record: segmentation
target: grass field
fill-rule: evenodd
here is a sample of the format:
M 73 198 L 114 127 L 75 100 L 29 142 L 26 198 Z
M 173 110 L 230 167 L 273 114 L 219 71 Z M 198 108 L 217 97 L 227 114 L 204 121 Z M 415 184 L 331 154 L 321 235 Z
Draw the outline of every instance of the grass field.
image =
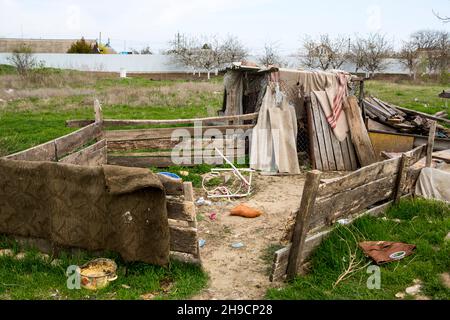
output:
M 220 76 L 208 82 L 172 81 L 154 81 L 141 77 L 121 79 L 116 76 L 52 69 L 44 69 L 25 79 L 18 76 L 13 68 L 0 64 L 0 156 L 19 151 L 55 138 L 75 130 L 65 126 L 65 121 L 71 119 L 93 119 L 93 99 L 98 98 L 102 103 L 105 118 L 122 119 L 168 119 L 202 117 L 215 112 L 221 108 L 223 97 L 223 90 Z M 417 85 L 380 81 L 368 81 L 366 87 L 367 92 L 392 103 L 432 114 L 443 109 L 445 105 L 442 99 L 437 98 L 437 94 L 448 87 L 439 84 Z
M 365 84 L 366 94 L 372 95 L 390 103 L 407 108 L 430 114 L 434 114 L 439 111 L 445 110 L 448 111 L 445 100 L 438 97 L 438 94 L 445 90 L 450 90 L 450 83 L 446 84 L 447 85 L 432 83 L 428 84 L 424 83 L 420 84 L 413 84 L 406 82 L 373 81 L 367 81 Z M 450 120 L 450 111 L 448 115 Z
M 220 82 L 153 81 L 142 78 L 121 79 L 117 77 L 86 74 L 73 71 L 49 71 L 46 80 L 36 81 L 23 80 L 8 69 L 0 74 L 0 156 L 16 152 L 61 136 L 76 129 L 65 127 L 65 121 L 71 119 L 93 119 L 93 98 L 98 97 L 102 103 L 104 116 L 108 118 L 121 119 L 163 119 L 190 118 L 206 116 L 209 109 L 215 111 L 221 108 L 222 98 L 222 86 Z
M 393 208 L 386 214 L 387 220 L 368 217 L 359 220 L 350 227 L 339 227 L 314 255 L 312 273 L 305 277 L 297 279 L 282 290 L 272 289 L 266 295 L 270 299 L 393 299 L 395 294 L 413 283 L 414 278 L 422 279 L 424 286 L 424 294 L 433 299 L 450 299 L 449 291 L 443 287 L 438 278 L 439 274 L 450 269 L 450 244 L 443 240 L 450 227 L 449 208 L 441 204 L 420 200 L 412 202 L 403 202 L 399 207 Z M 0 66 L 0 157 L 58 137 L 74 130 L 65 126 L 65 121 L 71 119 L 93 119 L 93 102 L 95 97 L 102 101 L 104 117 L 119 119 L 168 119 L 201 117 L 221 108 L 223 96 L 221 78 L 208 82 L 170 81 L 152 81 L 142 77 L 123 79 L 109 75 L 47 69 L 27 79 L 20 78 L 11 67 Z M 62 266 L 52 266 L 49 261 L 43 261 L 34 251 L 29 251 L 24 260 L 18 261 L 10 257 L 0 257 L 0 299 L 138 299 L 146 292 L 157 298 L 186 298 L 206 285 L 206 276 L 198 267 L 174 263 L 168 269 L 141 264 L 126 264 L 116 256 L 111 255 L 119 264 L 119 278 L 107 288 L 95 293 L 84 290 L 67 290 L 66 285 L 65 269 L 67 265 L 85 263 L 90 257 L 85 255 L 77 257 L 62 257 Z M 366 284 L 367 275 L 364 270 L 359 271 L 333 289 L 333 285 L 345 267 L 348 243 L 359 259 L 364 259 L 360 251 L 356 250 L 356 241 L 361 239 L 406 241 L 418 245 L 416 254 L 398 262 L 382 266 L 382 290 L 367 290 Z M 395 104 L 432 114 L 445 108 L 444 102 L 436 95 L 447 87 L 440 85 L 415 85 L 404 83 L 369 81 L 366 86 L 368 93 Z M 190 172 L 185 180 L 192 181 L 198 188 L 201 184 L 201 175 L 209 171 L 211 167 L 205 165 L 192 168 L 173 167 L 166 170 L 179 174 L 183 170 Z M 17 251 L 17 245 L 2 241 L 0 248 L 12 248 Z
M 302 277 L 298 277 L 284 289 L 272 289 L 268 291 L 267 298 L 274 299 L 396 299 L 395 293 L 404 292 L 407 287 L 414 285 L 414 280 L 419 279 L 423 284 L 423 296 L 433 299 L 450 299 L 450 289 L 446 288 L 440 279 L 440 274 L 450 271 L 450 241 L 444 240 L 450 229 L 450 207 L 444 203 L 418 199 L 402 201 L 398 206 L 391 207 L 383 217 L 362 217 L 349 226 L 339 226 L 331 234 L 319 247 L 312 256 L 310 273 Z M 356 245 L 361 241 L 396 241 L 414 244 L 418 247 L 414 254 L 399 261 L 381 265 L 381 289 L 367 289 L 367 282 L 367 265 L 370 261 Z M 334 286 L 338 278 L 348 266 L 350 258 L 349 252 L 356 255 L 356 261 L 361 261 L 360 266 L 366 266 Z M 405 299 L 412 299 L 412 296 L 406 296 Z
M 75 255 L 64 254 L 58 258 L 61 263 L 54 265 L 51 258 L 44 258 L 34 250 L 30 249 L 25 251 L 25 256 L 22 260 L 18 260 L 13 256 L 0 256 L 0 300 L 19 299 L 37 299 L 41 300 L 50 299 L 131 299 L 186 299 L 204 287 L 207 281 L 207 275 L 197 266 L 173 262 L 166 268 L 140 263 L 124 263 L 119 256 L 111 253 L 105 255 L 104 257 L 114 259 L 118 266 L 118 279 L 110 283 L 106 288 L 96 291 L 92 291 L 84 289 L 68 289 L 66 271 L 67 267 L 71 265 L 81 265 L 92 259 L 97 258 L 86 253 L 82 253 Z M 4 238 L 0 243 L 0 249 L 11 248 L 15 254 L 19 252 L 18 244 Z

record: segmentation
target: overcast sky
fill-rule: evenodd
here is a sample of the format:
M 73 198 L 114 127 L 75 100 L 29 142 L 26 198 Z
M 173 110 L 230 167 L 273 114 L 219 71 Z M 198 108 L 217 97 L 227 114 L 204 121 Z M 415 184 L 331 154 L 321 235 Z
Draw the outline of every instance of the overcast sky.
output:
M 331 1 L 323 0 L 296 1 L 278 0 L 150 0 L 67 1 L 63 0 L 0 0 L 0 37 L 49 38 L 77 38 L 81 37 L 97 39 L 101 31 L 103 40 L 110 38 L 114 48 L 119 51 L 133 47 L 138 49 L 148 45 L 156 51 L 167 47 L 167 42 L 178 32 L 190 34 L 216 34 L 220 36 L 231 34 L 238 36 L 253 54 L 258 54 L 266 43 L 278 43 L 280 52 L 284 54 L 294 53 L 300 46 L 300 41 L 305 35 L 316 36 L 321 33 L 349 35 L 379 32 L 386 34 L 393 40 L 406 39 L 410 33 L 419 29 L 431 29 L 450 30 L 450 23 L 444 24 L 433 15 L 432 10 L 450 16 L 450 0 L 374 0 L 370 1 L 354 0 Z

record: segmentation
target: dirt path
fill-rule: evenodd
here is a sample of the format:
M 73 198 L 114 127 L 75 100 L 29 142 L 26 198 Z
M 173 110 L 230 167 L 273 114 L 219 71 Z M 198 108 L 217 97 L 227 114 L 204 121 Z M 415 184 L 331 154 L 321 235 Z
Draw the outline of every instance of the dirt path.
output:
M 209 286 L 192 299 L 259 299 L 263 298 L 268 287 L 272 285 L 268 278 L 268 270 L 270 263 L 261 258 L 271 244 L 278 244 L 284 232 L 286 223 L 291 212 L 298 208 L 304 184 L 304 176 L 291 176 L 279 177 L 258 175 L 254 180 L 255 192 L 251 197 L 239 200 L 215 202 L 212 206 L 202 206 L 197 209 L 205 218 L 199 222 L 199 238 L 206 240 L 205 246 L 200 249 L 204 268 L 210 276 Z M 263 216 L 253 219 L 229 216 L 229 210 L 239 203 L 245 203 L 264 212 Z M 232 248 L 231 243 L 242 242 L 245 246 L 239 249 Z M 217 215 L 217 219 L 213 221 L 208 217 L 214 211 Z

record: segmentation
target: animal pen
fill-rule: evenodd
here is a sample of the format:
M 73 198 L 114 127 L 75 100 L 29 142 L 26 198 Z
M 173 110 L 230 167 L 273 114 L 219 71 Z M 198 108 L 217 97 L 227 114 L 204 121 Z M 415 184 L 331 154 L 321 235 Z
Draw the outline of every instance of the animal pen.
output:
M 225 79 L 224 105 L 219 116 L 195 119 L 153 120 L 121 120 L 103 119 L 100 103 L 95 103 L 95 120 L 67 120 L 67 126 L 81 128 L 75 132 L 21 152 L 0 159 L 0 232 L 14 236 L 39 246 L 43 250 L 55 252 L 64 247 L 74 247 L 92 250 L 115 250 L 127 261 L 141 261 L 163 265 L 168 263 L 169 257 L 201 264 L 196 213 L 192 183 L 150 173 L 149 166 L 162 168 L 174 165 L 192 166 L 203 163 L 221 163 L 222 159 L 217 153 L 203 154 L 211 144 L 222 147 L 227 157 L 234 159 L 243 155 L 252 157 L 251 149 L 256 148 L 256 154 L 265 141 L 251 142 L 248 132 L 265 121 L 284 134 L 281 149 L 269 156 L 272 162 L 266 171 L 288 174 L 299 174 L 299 166 L 310 167 L 315 170 L 308 172 L 302 197 L 299 201 L 300 207 L 295 216 L 295 222 L 287 235 L 290 244 L 275 253 L 271 276 L 272 280 L 291 278 L 301 271 L 302 264 L 340 218 L 352 219 L 366 213 L 378 213 L 401 197 L 410 195 L 421 168 L 430 164 L 435 132 L 430 133 L 428 141 L 393 158 L 379 162 L 379 156 L 373 150 L 360 108 L 363 100 L 363 80 L 345 74 L 345 83 L 335 84 L 343 79 L 333 73 L 322 73 L 291 71 L 282 73 L 272 94 L 276 102 L 276 91 L 282 91 L 292 105 L 280 110 L 264 109 L 269 94 L 269 83 L 279 70 L 234 65 L 229 69 Z M 333 107 L 326 88 L 336 84 L 339 90 L 349 123 L 349 134 L 342 135 L 338 117 L 332 119 L 323 111 Z M 190 154 L 180 162 L 174 162 L 172 150 L 187 138 Z M 330 180 L 321 179 L 322 171 L 339 171 L 352 172 L 343 177 Z M 143 129 L 115 130 L 122 126 L 157 126 Z M 290 158 L 293 144 L 296 150 L 294 159 Z M 277 123 L 264 118 L 267 112 Z M 287 118 L 290 124 L 282 124 Z

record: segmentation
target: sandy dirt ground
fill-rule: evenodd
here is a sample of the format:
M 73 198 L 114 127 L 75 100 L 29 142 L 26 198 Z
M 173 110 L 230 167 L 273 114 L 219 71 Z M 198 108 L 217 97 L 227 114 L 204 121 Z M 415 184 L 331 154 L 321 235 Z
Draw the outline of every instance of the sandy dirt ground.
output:
M 268 248 L 280 244 L 280 240 L 284 235 L 287 222 L 291 214 L 299 208 L 305 180 L 305 175 L 291 176 L 270 176 L 256 175 L 252 184 L 254 191 L 251 196 L 243 199 L 230 201 L 224 200 L 216 201 L 210 206 L 197 206 L 198 214 L 202 219 L 198 222 L 199 238 L 206 241 L 205 245 L 200 248 L 203 266 L 210 278 L 208 287 L 192 299 L 263 299 L 268 288 L 281 285 L 269 282 L 269 272 L 273 255 L 266 259 L 262 257 L 267 256 Z M 230 216 L 229 212 L 235 206 L 242 203 L 263 211 L 262 216 L 251 219 L 240 217 Z M 332 178 L 343 173 L 327 173 L 323 178 Z M 205 195 L 202 189 L 196 189 L 196 198 Z M 244 247 L 237 249 L 233 248 L 232 243 L 243 243 Z M 213 212 L 217 217 L 214 221 L 209 218 Z
M 287 221 L 291 213 L 299 207 L 304 184 L 304 176 L 264 176 L 258 175 L 253 179 L 254 192 L 252 196 L 243 199 L 230 201 L 224 200 L 216 201 L 210 206 L 201 206 L 197 207 L 199 215 L 204 217 L 199 223 L 199 238 L 206 240 L 206 244 L 200 249 L 204 269 L 210 275 L 209 286 L 192 299 L 259 299 L 263 298 L 268 287 L 272 285 L 269 281 L 268 274 L 270 263 L 263 257 L 270 245 L 278 244 L 284 232 Z M 230 210 L 235 206 L 244 203 L 263 212 L 262 216 L 251 219 L 229 215 Z M 240 242 L 245 246 L 236 250 L 231 245 Z M 212 212 L 217 214 L 216 221 L 209 218 Z M 201 188 L 196 193 L 196 197 L 203 196 Z

